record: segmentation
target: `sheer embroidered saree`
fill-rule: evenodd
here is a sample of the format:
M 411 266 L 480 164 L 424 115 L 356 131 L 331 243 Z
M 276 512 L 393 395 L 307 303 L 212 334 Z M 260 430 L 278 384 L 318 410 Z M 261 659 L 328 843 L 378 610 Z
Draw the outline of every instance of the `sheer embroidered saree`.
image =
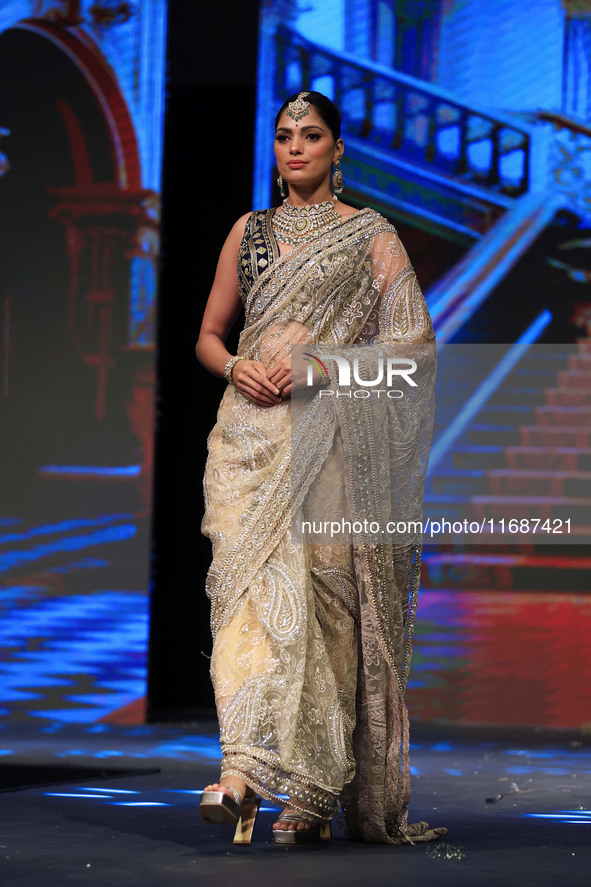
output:
M 225 391 L 209 438 L 204 484 L 205 512 L 201 531 L 212 540 L 213 557 L 205 588 L 211 603 L 213 646 L 210 672 L 215 692 L 223 757 L 220 775 L 237 774 L 262 796 L 323 819 L 339 814 L 346 834 L 353 839 L 391 843 L 433 839 L 445 831 L 406 822 L 410 785 L 408 718 L 404 700 L 420 574 L 421 538 L 402 544 L 299 544 L 292 541 L 292 448 L 289 399 L 272 407 L 257 407 L 230 384 Z M 272 209 L 252 213 L 238 256 L 238 275 L 246 318 L 237 353 L 271 367 L 297 344 L 340 345 L 397 342 L 434 343 L 433 326 L 413 268 L 393 226 L 374 210 L 366 209 L 344 219 L 325 234 L 281 257 L 271 229 Z M 315 464 L 303 486 L 319 483 L 323 459 L 340 457 L 357 439 L 346 430 L 346 407 L 334 411 L 334 422 L 308 461 Z M 362 447 L 370 432 L 366 427 L 357 441 Z

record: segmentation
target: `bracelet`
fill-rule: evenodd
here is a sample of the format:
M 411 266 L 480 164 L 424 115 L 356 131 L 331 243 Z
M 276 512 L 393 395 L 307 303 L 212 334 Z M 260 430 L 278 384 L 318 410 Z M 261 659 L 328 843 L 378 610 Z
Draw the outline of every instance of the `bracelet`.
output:
M 243 359 L 245 359 L 238 355 L 231 358 L 226 364 L 224 368 L 224 376 L 226 380 L 229 384 L 234 384 L 232 376 L 232 371 L 237 362 Z

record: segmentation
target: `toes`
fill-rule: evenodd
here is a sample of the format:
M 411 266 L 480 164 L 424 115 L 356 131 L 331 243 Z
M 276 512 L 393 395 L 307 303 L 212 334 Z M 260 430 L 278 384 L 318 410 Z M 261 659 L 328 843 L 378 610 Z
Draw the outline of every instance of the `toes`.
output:
M 215 784 L 210 784 L 205 787 L 202 791 L 226 791 L 226 793 L 231 794 L 228 790 L 228 787 L 220 783 L 213 783 Z

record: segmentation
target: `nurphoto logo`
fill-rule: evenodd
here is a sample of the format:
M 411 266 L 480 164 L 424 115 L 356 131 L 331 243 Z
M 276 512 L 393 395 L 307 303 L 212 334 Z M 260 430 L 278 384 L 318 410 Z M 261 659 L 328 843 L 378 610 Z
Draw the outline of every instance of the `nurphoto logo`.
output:
M 352 361 L 340 355 L 330 355 L 330 359 L 336 363 L 338 372 L 338 388 L 336 392 L 329 389 L 320 390 L 320 396 L 344 396 L 367 397 L 372 393 L 379 395 L 384 392 L 388 397 L 399 398 L 404 396 L 403 391 L 393 388 L 395 378 L 400 383 L 401 378 L 408 386 L 417 387 L 417 384 L 411 376 L 417 369 L 417 363 L 410 358 L 398 357 L 379 357 L 372 362 L 372 368 L 375 378 L 370 379 L 362 378 L 359 358 L 355 357 Z M 327 367 L 320 356 L 305 351 L 302 356 L 308 362 L 307 373 L 307 386 L 314 386 L 314 367 L 322 377 L 331 380 Z M 345 392 L 338 390 L 342 388 L 351 389 L 354 382 L 360 388 Z M 376 387 L 385 381 L 387 387 L 379 389 Z

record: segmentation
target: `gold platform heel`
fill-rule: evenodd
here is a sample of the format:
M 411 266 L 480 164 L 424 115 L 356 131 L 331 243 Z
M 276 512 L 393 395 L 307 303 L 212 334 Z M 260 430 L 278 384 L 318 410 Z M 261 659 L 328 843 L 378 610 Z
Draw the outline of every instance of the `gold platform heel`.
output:
M 330 821 L 325 822 L 321 825 L 320 832 L 320 840 L 331 840 L 332 838 L 331 819 Z
M 236 844 L 250 844 L 261 802 L 261 797 L 254 795 L 243 800 L 240 810 L 240 815 L 237 823 L 233 841 Z
M 202 792 L 200 804 L 200 814 L 204 821 L 213 824 L 236 824 L 234 843 L 246 844 L 250 843 L 261 800 L 254 792 L 250 791 L 242 798 L 237 790 L 231 786 L 226 786 L 232 794 L 222 790 Z

